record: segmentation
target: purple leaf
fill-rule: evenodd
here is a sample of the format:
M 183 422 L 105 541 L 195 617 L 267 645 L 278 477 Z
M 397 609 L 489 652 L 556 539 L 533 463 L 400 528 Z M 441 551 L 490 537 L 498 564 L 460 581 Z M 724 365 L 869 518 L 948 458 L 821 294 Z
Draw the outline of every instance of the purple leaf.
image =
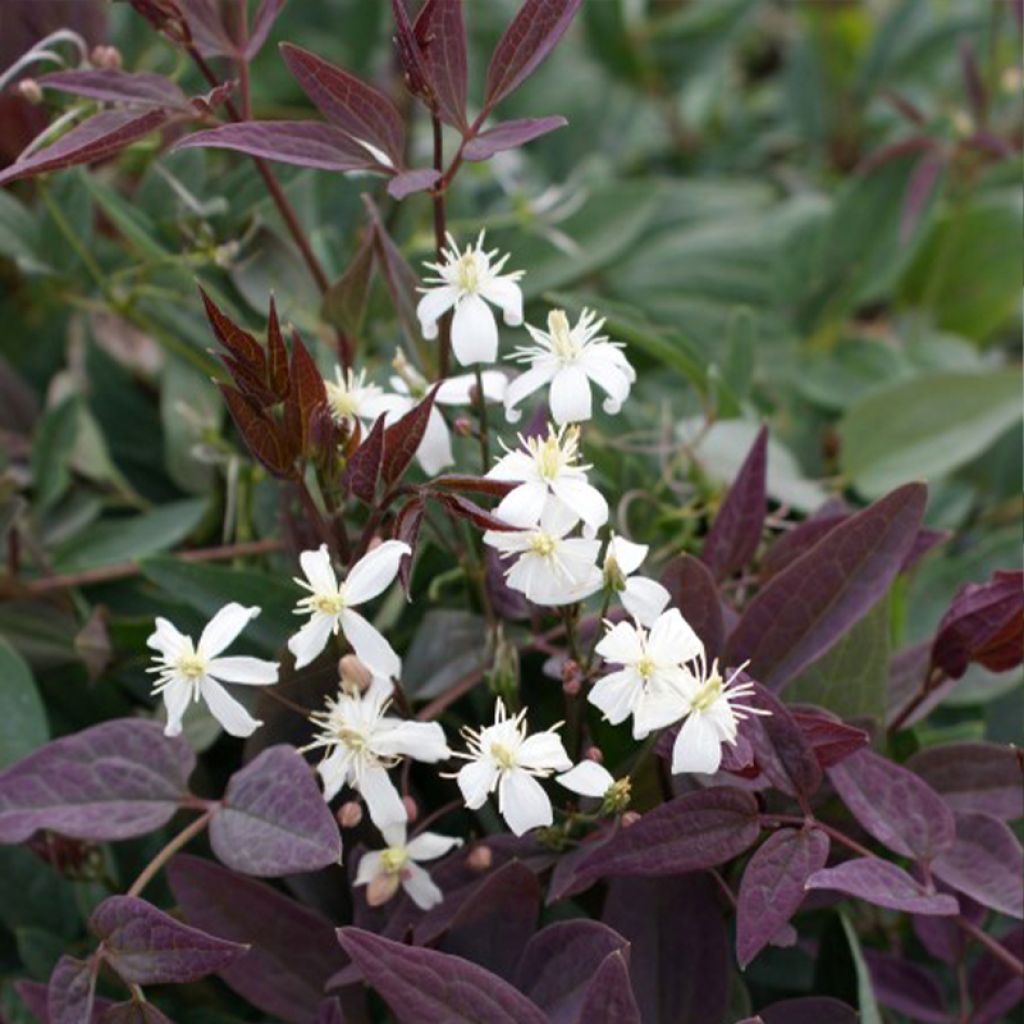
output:
M 165 737 L 159 724 L 133 719 L 112 720 L 47 744 L 0 774 L 0 843 L 20 843 L 40 829 L 49 829 L 73 838 L 105 841 L 130 838 L 153 831 L 169 821 L 188 792 L 187 781 L 196 759 L 185 739 Z
M 179 854 L 167 866 L 167 880 L 187 922 L 202 930 L 252 947 L 218 974 L 234 990 L 259 1009 L 290 1024 L 307 1024 L 317 1012 L 327 979 L 345 964 L 345 957 L 336 945 L 333 926 L 318 914 L 262 883 L 236 874 L 211 861 Z
M 128 984 L 187 983 L 222 969 L 246 952 L 246 946 L 214 937 L 180 922 L 141 899 L 131 896 L 112 896 L 103 901 L 93 912 L 89 921 L 90 930 L 101 940 L 103 957 Z
M 944 153 L 926 152 L 918 161 L 908 181 L 900 221 L 899 236 L 901 244 L 907 244 L 911 238 L 931 197 L 940 174 L 946 165 L 947 159 Z
M 956 811 L 983 812 L 1008 821 L 1024 817 L 1024 760 L 1015 748 L 993 743 L 974 742 L 942 745 L 920 751 L 908 760 L 907 767 L 923 778 Z
M 740 854 L 755 842 L 760 832 L 757 802 L 753 795 L 732 787 L 715 787 L 682 795 L 649 811 L 634 825 L 621 831 L 581 862 L 556 896 L 560 898 L 583 890 L 601 878 L 609 876 L 656 876 L 675 875 L 718 865 Z
M 212 3 L 208 0 L 173 0 L 186 15 L 189 29 L 197 49 L 205 56 L 237 56 L 239 49 L 237 43 L 228 32 L 221 18 L 222 9 L 220 3 Z
M 517 970 L 517 987 L 546 1013 L 551 1024 L 571 1024 L 578 1019 L 590 985 L 600 966 L 611 954 L 618 953 L 628 956 L 629 944 L 624 938 L 605 925 L 587 918 L 552 923 L 532 937 L 523 954 Z
M 892 863 L 875 857 L 853 858 L 836 866 L 817 871 L 808 880 L 805 887 L 809 890 L 822 889 L 840 892 L 862 899 L 879 906 L 924 915 L 950 916 L 958 913 L 958 901 L 950 895 L 927 892 L 911 875 Z
M 789 709 L 810 744 L 821 767 L 827 768 L 841 761 L 867 746 L 871 740 L 868 733 L 861 729 L 845 724 L 819 709 L 805 708 L 799 709 L 794 707 Z
M 771 783 L 787 795 L 807 799 L 817 791 L 821 784 L 823 776 L 820 764 L 812 746 L 801 727 L 782 702 L 760 684 L 754 683 L 755 690 L 750 702 L 751 706 L 768 711 L 769 715 L 752 717 L 745 734 L 751 745 L 756 762 Z
M 984 125 L 987 119 L 988 97 L 988 91 L 979 68 L 975 51 L 970 41 L 962 37 L 959 42 L 959 49 L 963 79 L 972 117 L 978 123 Z
M 338 929 L 338 939 L 369 985 L 376 989 L 394 1013 L 399 1024 L 509 1024 L 547 1024 L 545 1016 L 530 1001 L 501 979 L 485 970 L 458 957 L 427 949 L 412 947 L 388 940 L 357 928 Z
M 151 1003 L 131 1000 L 111 1005 L 103 1014 L 101 1018 L 101 1024 L 174 1024 L 171 1020 Z
M 544 59 L 565 32 L 580 6 L 581 0 L 525 0 L 495 48 L 487 72 L 484 109 L 489 110 L 522 83 Z
M 380 474 L 384 451 L 385 414 L 380 414 L 369 433 L 365 436 L 348 461 L 343 478 L 343 484 L 358 499 L 369 505 L 373 503 Z
M 512 621 L 524 620 L 530 617 L 531 605 L 520 591 L 513 590 L 506 581 L 505 566 L 495 548 L 486 545 L 485 560 L 485 584 L 488 596 L 495 613 L 501 618 Z
M 705 540 L 701 557 L 717 581 L 748 565 L 760 543 L 766 509 L 767 427 L 762 426 L 719 510 Z
M 725 642 L 725 628 L 721 606 L 715 582 L 706 565 L 691 555 L 683 554 L 675 558 L 666 565 L 660 580 L 671 595 L 671 604 L 679 610 L 704 644 L 706 656 L 709 661 L 720 655 Z
M 568 124 L 567 120 L 559 115 L 539 118 L 526 118 L 501 123 L 494 127 L 473 137 L 463 148 L 463 157 L 469 161 L 486 161 L 499 152 L 518 147 Z
M 251 30 L 244 48 L 244 55 L 250 60 L 255 57 L 262 48 L 273 26 L 285 4 L 286 0 L 261 0 L 253 20 Z
M 750 659 L 750 674 L 772 689 L 778 689 L 832 647 L 886 592 L 916 536 L 927 494 L 925 486 L 917 483 L 903 486 L 835 527 L 825 538 L 775 576 L 750 602 L 727 644 L 727 662 L 734 665 Z
M 384 459 L 381 471 L 381 476 L 385 484 L 390 486 L 400 479 L 416 454 L 422 441 L 440 384 L 436 384 L 419 403 L 385 430 Z
M 467 50 L 462 0 L 427 0 L 419 11 L 413 28 L 414 36 L 419 47 L 423 68 L 437 102 L 441 119 L 460 130 L 466 128 Z
M 170 116 L 163 110 L 149 110 L 140 113 L 138 109 L 102 110 L 69 131 L 53 143 L 0 171 L 0 185 L 45 172 L 93 162 L 110 156 L 153 131 L 165 123 Z
M 400 173 L 391 178 L 387 186 L 388 193 L 397 200 L 401 200 L 412 194 L 431 189 L 441 177 L 441 172 L 433 168 L 419 168 Z
M 848 1005 L 830 997 L 809 996 L 780 1001 L 757 1012 L 765 1024 L 857 1024 L 861 1016 Z
M 640 1012 L 633 994 L 625 953 L 616 951 L 608 955 L 595 973 L 579 1015 L 576 1019 L 577 1024 L 641 1024 Z
M 132 73 L 115 69 L 90 69 L 86 70 L 63 71 L 45 75 L 38 80 L 41 86 L 73 94 L 110 102 L 121 102 L 153 107 L 191 110 L 186 95 L 173 81 L 161 75 L 149 73 Z
M 33 1015 L 42 1024 L 49 1024 L 50 1019 L 47 1008 L 48 984 L 27 980 L 14 981 L 13 987 L 18 996 Z M 103 1020 L 104 1012 L 113 1005 L 111 1000 L 101 997 L 96 997 L 93 1002 L 92 1016 L 88 1024 L 100 1024 Z
M 216 148 L 233 150 L 253 156 L 295 165 L 340 172 L 359 170 L 386 170 L 347 133 L 336 127 L 316 121 L 278 121 L 262 122 L 252 121 L 225 125 L 186 136 L 174 145 L 175 150 L 195 148 Z
M 933 956 L 950 965 L 955 965 L 963 959 L 972 940 L 969 934 L 956 923 L 955 919 L 940 917 L 915 915 L 912 919 L 914 932 L 926 950 Z M 960 907 L 960 916 L 980 927 L 988 912 L 968 896 L 953 891 L 941 881 L 936 881 L 936 889 L 940 892 L 947 892 L 956 898 Z
M 1015 834 L 999 819 L 979 811 L 961 811 L 956 813 L 956 840 L 952 847 L 935 859 L 932 869 L 936 877 L 985 906 L 1018 919 L 1024 918 L 1024 855 Z
M 345 1024 L 345 1016 L 340 1001 L 336 998 L 324 999 L 318 1009 L 314 1024 Z
M 771 836 L 750 858 L 742 878 L 737 901 L 737 957 L 741 968 L 745 968 L 797 911 L 805 896 L 805 883 L 810 876 L 825 866 L 830 844 L 827 834 L 815 829 L 783 829 Z
M 968 987 L 972 1006 L 971 1024 L 1003 1024 L 1006 1020 L 1005 1015 L 1024 999 L 1024 978 L 1009 969 L 1008 965 L 986 950 L 976 962 L 970 974 Z M 999 939 L 999 943 L 1018 960 L 1024 958 L 1024 928 L 1017 927 Z
M 898 854 L 928 862 L 953 844 L 956 830 L 952 812 L 939 795 L 916 774 L 869 750 L 863 750 L 828 769 L 829 777 L 840 797 L 857 820 L 874 838 Z
M 371 197 L 363 193 L 362 198 L 371 223 L 377 265 L 383 276 L 394 308 L 398 315 L 403 331 L 411 345 L 419 344 L 420 336 L 419 322 L 416 313 L 419 279 L 391 238 Z
M 836 502 L 829 501 L 811 517 L 802 521 L 773 541 L 763 556 L 760 567 L 760 579 L 763 584 L 816 544 L 828 533 L 840 523 L 848 519 L 850 514 L 843 506 L 838 508 Z
M 94 1009 L 97 964 L 80 960 L 65 954 L 58 961 L 49 979 L 46 1007 L 49 1024 L 89 1024 L 93 1017 Z
M 730 990 L 731 960 L 728 932 L 713 883 L 705 873 L 694 873 L 659 879 L 616 879 L 610 883 L 602 920 L 630 943 L 630 973 L 634 995 L 643 1021 L 677 1024 L 703 1024 L 725 1020 Z
M 292 74 L 312 101 L 328 119 L 355 138 L 369 143 L 386 154 L 394 168 L 400 167 L 403 161 L 405 132 L 402 116 L 388 97 L 342 69 L 295 45 L 286 43 L 281 46 L 283 58 Z
M 267 877 L 311 871 L 340 862 L 342 849 L 338 827 L 324 799 L 309 764 L 291 747 L 283 744 L 266 749 L 230 779 L 222 803 L 211 821 L 209 832 L 212 850 L 225 865 L 246 874 Z
M 869 949 L 864 949 L 863 954 L 869 970 L 872 986 L 877 1000 L 880 1004 L 925 1024 L 948 1024 L 950 1018 L 941 989 L 932 975 L 922 967 L 908 960 L 898 958 Z

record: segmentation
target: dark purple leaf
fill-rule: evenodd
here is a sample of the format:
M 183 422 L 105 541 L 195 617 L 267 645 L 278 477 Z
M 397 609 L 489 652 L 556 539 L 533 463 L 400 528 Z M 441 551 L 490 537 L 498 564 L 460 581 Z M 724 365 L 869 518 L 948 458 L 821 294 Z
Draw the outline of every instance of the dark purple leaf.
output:
M 925 135 L 916 135 L 882 147 L 867 156 L 859 167 L 860 174 L 866 175 L 891 162 L 913 154 L 937 150 L 940 144 L 937 140 Z
M 49 1024 L 89 1024 L 93 1018 L 97 966 L 64 954 L 58 961 L 49 979 L 46 1007 Z
M 1008 141 L 989 131 L 979 129 L 965 141 L 965 145 L 983 153 L 1002 158 L 1011 157 L 1016 151 L 1013 145 Z
M 286 0 L 260 0 L 259 6 L 253 19 L 250 33 L 244 48 L 244 54 L 250 60 L 255 57 L 262 48 L 276 20 L 284 6 Z
M 877 1000 L 880 1004 L 925 1024 L 948 1024 L 950 1018 L 941 989 L 932 974 L 917 964 L 866 948 L 863 952 L 869 970 L 872 986 Z
M 828 769 L 829 778 L 843 801 L 863 828 L 884 845 L 898 854 L 928 862 L 953 845 L 955 834 L 953 814 L 941 797 L 916 774 L 869 750 L 863 750 Z
M 751 601 L 728 641 L 726 662 L 734 665 L 750 659 L 750 675 L 776 690 L 823 654 L 876 604 L 886 592 L 915 539 L 928 494 L 923 484 L 913 483 L 900 488 L 835 527 L 825 538 L 779 573 Z
M 506 567 L 497 551 L 490 546 L 486 546 L 485 557 L 485 584 L 488 596 L 494 611 L 500 618 L 511 621 L 517 621 L 529 618 L 531 613 L 531 604 L 520 591 L 511 590 L 506 581 Z
M 857 1024 L 861 1016 L 852 1008 L 838 1000 L 828 997 L 809 996 L 780 1001 L 760 1010 L 759 1015 L 764 1024 Z
M 399 579 L 407 597 L 409 593 L 412 566 L 424 514 L 424 500 L 420 497 L 416 497 L 405 503 L 396 516 L 393 537 L 408 544 L 411 550 L 410 554 L 403 556 L 399 569 Z
M 341 1004 L 337 998 L 324 999 L 318 1009 L 316 1018 L 314 1024 L 345 1024 L 345 1017 Z
M 285 402 L 285 422 L 291 443 L 300 454 L 311 454 L 314 446 L 312 428 L 314 416 L 327 402 L 324 381 L 316 364 L 298 335 L 294 332 L 292 341 L 291 360 L 289 368 L 290 390 Z
M 730 988 L 731 961 L 730 944 L 723 913 L 711 878 L 702 872 L 657 879 L 615 879 L 610 883 L 602 920 L 629 942 L 630 972 L 634 995 L 643 1021 L 652 1024 L 707 1024 L 725 1020 Z
M 273 295 L 271 295 L 268 314 L 267 339 L 268 358 L 267 381 L 270 390 L 277 400 L 282 400 L 287 396 L 290 385 L 289 377 L 288 354 L 284 343 L 276 308 L 276 303 Z
M 239 46 L 229 33 L 221 18 L 222 12 L 221 4 L 205 0 L 173 0 L 185 14 L 192 38 L 198 50 L 205 56 L 236 56 L 239 51 Z
M 972 117 L 978 124 L 984 124 L 987 118 L 988 98 L 988 92 L 980 71 L 973 45 L 967 38 L 961 38 L 959 42 L 959 49 L 963 79 Z
M 252 334 L 241 328 L 216 305 L 204 289 L 200 285 L 199 290 L 208 320 L 217 339 L 234 357 L 258 379 L 262 381 L 266 374 L 266 357 L 262 347 Z
M 783 829 L 771 836 L 750 858 L 742 878 L 737 901 L 737 957 L 741 968 L 745 968 L 791 918 L 805 898 L 805 883 L 810 876 L 825 866 L 830 844 L 826 834 L 816 829 Z
M 385 430 L 384 459 L 380 475 L 388 487 L 400 480 L 420 446 L 434 405 L 435 396 L 440 385 L 436 384 L 420 402 Z
M 171 1020 L 151 1003 L 132 1000 L 111 1005 L 100 1018 L 101 1024 L 174 1024 Z
M 461 130 L 466 127 L 467 49 L 462 0 L 426 0 L 420 10 L 413 27 L 414 36 L 419 48 L 423 69 L 437 103 L 439 114 L 443 121 Z
M 286 43 L 281 46 L 283 58 L 292 74 L 312 101 L 328 119 L 355 138 L 369 143 L 386 154 L 394 168 L 401 167 L 404 156 L 404 124 L 401 114 L 387 96 L 342 69 L 299 47 Z
M 432 479 L 429 486 L 433 489 L 449 489 L 459 491 L 466 491 L 483 494 L 498 498 L 502 498 L 518 485 L 514 482 L 504 481 L 458 474 L 445 474 Z
M 1005 1015 L 1024 999 L 1024 979 L 991 953 L 986 950 L 979 958 L 971 971 L 968 987 L 972 1005 L 971 1024 L 1003 1024 L 1007 1019 Z M 1024 959 L 1024 928 L 1016 927 L 999 939 L 999 943 L 1018 960 Z
M 725 641 L 725 629 L 721 606 L 715 582 L 707 566 L 691 555 L 683 554 L 671 560 L 664 569 L 660 581 L 670 593 L 672 606 L 677 607 L 702 641 L 709 662 L 720 655 Z
M 935 859 L 932 869 L 936 877 L 985 906 L 1018 919 L 1024 918 L 1024 854 L 1014 833 L 999 819 L 979 811 L 958 811 L 956 815 L 956 840 L 952 847 Z
M 701 557 L 716 580 L 720 580 L 747 565 L 754 556 L 761 538 L 766 510 L 767 427 L 762 426 L 719 510 L 705 540 Z
M 70 130 L 50 145 L 12 164 L 0 172 L 0 185 L 42 173 L 94 162 L 110 156 L 152 132 L 168 120 L 169 114 L 161 109 L 141 112 L 137 109 L 109 109 L 100 112 Z
M 951 918 L 915 915 L 912 919 L 914 932 L 926 950 L 933 956 L 950 965 L 955 965 L 963 959 L 972 941 L 970 935 Z M 947 892 L 956 898 L 960 907 L 960 916 L 980 927 L 988 912 L 968 896 L 955 892 L 940 881 L 936 881 L 936 889 L 940 892 Z
M 340 862 L 342 849 L 339 829 L 323 797 L 312 769 L 292 747 L 283 744 L 266 749 L 232 777 L 228 784 L 222 803 L 210 823 L 210 842 L 216 856 L 228 867 L 245 874 L 270 877 L 311 871 Z
M 559 115 L 539 118 L 526 118 L 505 122 L 477 135 L 467 142 L 463 150 L 463 157 L 469 161 L 486 161 L 499 152 L 518 147 L 568 124 L 567 120 Z
M 630 827 L 620 831 L 607 843 L 598 847 L 578 865 L 575 873 L 555 895 L 560 898 L 583 890 L 601 878 L 612 876 L 656 876 L 675 875 L 718 865 L 740 854 L 755 842 L 760 832 L 757 801 L 752 794 L 732 787 L 716 787 L 684 794 L 655 808 Z
M 185 925 L 141 899 L 131 896 L 112 896 L 103 901 L 93 912 L 89 921 L 90 930 L 101 940 L 103 957 L 128 984 L 188 983 L 220 970 L 246 952 L 247 946 L 221 939 Z
M 613 952 L 607 957 L 598 969 L 588 990 L 582 1008 L 576 1020 L 577 1024 L 641 1024 L 640 1012 L 633 994 L 627 961 L 623 952 Z
M 820 764 L 812 746 L 801 727 L 782 702 L 760 684 L 754 683 L 755 691 L 749 701 L 750 706 L 770 712 L 765 716 L 754 716 L 747 725 L 746 736 L 753 750 L 755 761 L 773 785 L 788 795 L 807 799 L 817 791 L 821 784 L 823 776 Z
M 760 569 L 760 579 L 762 584 L 780 571 L 819 542 L 822 538 L 840 523 L 848 519 L 850 514 L 844 507 L 838 509 L 835 502 L 829 502 L 811 517 L 802 521 L 773 541 L 762 558 Z
M 423 98 L 429 107 L 434 107 L 433 91 L 423 56 L 406 8 L 406 0 L 392 0 L 391 4 L 396 28 L 396 32 L 393 38 L 397 49 L 406 87 L 414 95 Z
M 88 70 L 61 71 L 42 76 L 38 81 L 44 87 L 104 101 L 131 103 L 138 105 L 165 108 L 190 109 L 187 97 L 173 81 L 161 75 L 143 72 L 133 73 L 115 69 L 86 69 Z
M 907 573 L 929 552 L 935 547 L 948 541 L 952 535 L 951 531 L 939 530 L 922 527 L 919 531 L 911 548 L 901 565 L 900 574 Z
M 419 168 L 399 173 L 391 178 L 387 186 L 388 193 L 397 200 L 401 200 L 412 194 L 431 189 L 441 177 L 441 172 L 433 168 Z
M 381 165 L 347 133 L 331 125 L 313 121 L 252 121 L 224 125 L 185 136 L 175 144 L 174 149 L 213 148 L 233 150 L 253 156 L 299 166 L 342 172 L 361 170 L 382 170 Z
M 355 497 L 367 504 L 373 503 L 380 474 L 384 451 L 385 414 L 382 414 L 375 422 L 372 428 L 349 459 L 343 478 L 343 483 Z
M 955 811 L 982 812 L 1009 821 L 1024 817 L 1024 760 L 1015 748 L 994 743 L 978 742 L 965 742 L 932 747 L 918 752 L 908 760 L 907 767 L 923 778 Z
M 905 97 L 891 89 L 884 89 L 881 94 L 908 122 L 922 128 L 927 125 L 928 119 L 918 106 Z
M 523 953 L 517 972 L 517 987 L 528 996 L 543 1010 L 552 1024 L 573 1024 L 579 1017 L 592 980 L 602 963 L 614 953 L 628 954 L 629 946 L 627 941 L 606 925 L 587 919 L 577 919 L 550 924 L 532 938 Z
M 458 957 L 432 950 L 408 946 L 382 938 L 360 929 L 350 927 L 338 929 L 338 939 L 367 982 L 381 995 L 394 1013 L 400 1024 L 547 1024 L 545 1016 L 531 1002 L 500 978 Z
M 362 197 L 373 228 L 373 238 L 378 267 L 382 273 L 394 307 L 397 313 L 405 335 L 411 345 L 418 344 L 421 336 L 416 310 L 418 294 L 419 279 L 389 235 L 370 196 L 365 193 Z
M 0 774 L 0 843 L 20 843 L 40 829 L 49 829 L 73 838 L 105 841 L 130 838 L 153 831 L 169 821 L 188 792 L 187 781 L 196 759 L 185 739 L 165 737 L 159 724 L 135 719 L 109 721 L 44 745 Z
M 239 391 L 222 383 L 219 387 L 229 412 L 250 453 L 276 477 L 289 478 L 294 476 L 294 453 L 287 441 L 282 435 L 279 425 Z
M 40 1024 L 49 1024 L 50 1020 L 47 1007 L 48 995 L 48 984 L 27 980 L 14 981 L 13 987 L 18 996 Z M 112 1008 L 112 1001 L 102 997 L 96 997 L 93 1002 L 92 1015 L 88 1024 L 105 1024 L 105 1012 Z
M 901 243 L 905 244 L 910 240 L 933 193 L 939 176 L 946 164 L 947 160 L 945 153 L 926 152 L 919 160 L 913 171 L 907 184 L 905 197 L 901 213 L 899 235 Z
M 495 48 L 487 72 L 484 109 L 489 110 L 522 83 L 544 59 L 557 43 L 568 27 L 580 6 L 581 0 L 525 0 Z
M 442 492 L 432 492 L 431 497 L 445 507 L 454 517 L 468 521 L 479 529 L 509 532 L 513 532 L 519 529 L 496 517 L 492 513 L 458 494 Z
M 224 982 L 259 1009 L 290 1024 L 306 1024 L 317 1013 L 327 979 L 345 965 L 345 957 L 336 944 L 333 926 L 318 914 L 271 888 L 267 884 L 240 876 L 211 861 L 180 854 L 169 863 L 166 878 L 187 922 L 203 930 L 251 947 L 249 951 L 218 973 Z
M 923 915 L 951 916 L 958 913 L 957 899 L 949 895 L 928 892 L 909 874 L 891 862 L 872 857 L 851 859 L 834 867 L 819 870 L 808 879 L 805 887 L 809 890 L 822 889 L 835 891 L 859 898 L 882 907 Z
M 800 727 L 811 746 L 822 768 L 827 768 L 841 761 L 867 746 L 871 740 L 868 733 L 861 729 L 845 724 L 819 709 L 803 708 L 789 708 L 791 714 Z

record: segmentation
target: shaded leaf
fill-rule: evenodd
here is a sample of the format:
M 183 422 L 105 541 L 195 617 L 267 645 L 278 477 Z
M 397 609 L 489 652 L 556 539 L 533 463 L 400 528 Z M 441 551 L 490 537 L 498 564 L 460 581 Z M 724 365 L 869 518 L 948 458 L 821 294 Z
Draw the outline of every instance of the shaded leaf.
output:
M 409 593 L 412 566 L 424 513 L 424 500 L 417 496 L 405 503 L 396 515 L 393 537 L 408 544 L 411 550 L 408 555 L 403 556 L 399 568 L 399 579 L 407 597 Z
M 454 517 L 468 521 L 481 530 L 491 530 L 507 532 L 513 532 L 519 528 L 510 525 L 474 503 L 458 494 L 438 492 L 432 492 L 431 497 L 445 507 Z
M 217 306 L 204 289 L 200 285 L 199 289 L 207 317 L 217 339 L 234 357 L 260 381 L 265 380 L 266 370 L 266 361 L 263 348 L 251 334 L 240 327 Z
M 363 327 L 370 289 L 374 249 L 374 233 L 371 229 L 365 233 L 349 265 L 343 273 L 330 287 L 324 296 L 322 313 L 327 321 L 349 335 L 359 335 Z
M 89 68 L 89 69 L 61 71 L 41 76 L 37 81 L 41 86 L 77 95 L 105 101 L 130 103 L 138 105 L 190 110 L 187 98 L 177 84 L 162 75 L 144 72 L 129 72 L 118 69 Z
M 429 83 L 442 120 L 460 130 L 466 127 L 467 49 L 462 0 L 427 0 L 420 9 L 413 27 L 414 36 L 419 48 L 423 70 Z
M 276 20 L 285 4 L 286 0 L 260 0 L 259 6 L 253 19 L 248 39 L 244 45 L 244 55 L 251 60 L 262 48 Z
M 296 332 L 293 336 L 289 373 L 290 389 L 285 401 L 285 423 L 290 442 L 300 455 L 311 454 L 313 447 L 313 420 L 318 410 L 326 405 L 327 399 L 324 381 L 315 362 Z
M 970 974 L 968 987 L 972 1005 L 971 1024 L 1002 1024 L 1006 1019 L 1005 1014 L 1019 1004 L 1024 998 L 1024 978 L 1014 972 L 1001 960 L 995 957 L 991 952 L 985 951 L 974 965 Z M 1018 960 L 1024 959 L 1024 928 L 1018 927 L 998 938 L 999 944 Z
M 287 350 L 284 343 L 277 312 L 275 298 L 271 294 L 268 315 L 267 338 L 268 364 L 267 369 L 267 382 L 271 391 L 277 400 L 282 400 L 289 394 L 290 378 Z
M 913 1020 L 933 1024 L 947 1024 L 950 1018 L 942 991 L 932 974 L 919 965 L 907 960 L 888 955 L 866 948 L 863 952 L 876 998 L 879 1004 L 906 1015 Z
M 711 661 L 721 654 L 725 639 L 725 627 L 722 610 L 715 581 L 706 565 L 689 554 L 682 554 L 671 560 L 662 573 L 660 581 L 670 593 L 672 606 L 677 607 L 704 644 L 707 659 Z
M 640 1013 L 631 988 L 630 976 L 624 952 L 613 952 L 607 957 L 595 973 L 577 1020 L 578 1024 L 641 1024 Z
M 224 398 L 230 414 L 250 453 L 276 477 L 289 478 L 294 477 L 293 453 L 276 423 L 260 409 L 246 398 L 242 393 L 227 385 L 219 384 L 219 388 Z
M 829 997 L 809 996 L 780 1001 L 760 1010 L 758 1015 L 764 1024 L 856 1024 L 860 1019 L 857 1011 L 840 1001 Z
M 863 730 L 836 720 L 824 713 L 809 709 L 790 708 L 790 712 L 803 731 L 815 754 L 822 768 L 827 768 L 841 761 L 867 746 L 871 740 L 868 733 Z
M 49 1024 L 88 1024 L 93 1018 L 95 997 L 96 967 L 87 962 L 67 955 L 61 957 L 50 977 L 47 989 L 46 1010 Z
M 360 500 L 369 505 L 373 503 L 384 457 L 384 436 L 386 415 L 382 415 L 378 417 L 373 426 L 348 461 L 343 478 L 343 485 Z
M 423 399 L 402 417 L 386 428 L 384 442 L 384 459 L 381 471 L 381 476 L 385 484 L 389 486 L 400 480 L 414 457 L 422 441 L 440 384 L 435 384 Z
M 807 881 L 806 888 L 810 890 L 821 889 L 832 890 L 862 899 L 879 906 L 915 914 L 944 916 L 957 914 L 959 908 L 955 898 L 945 894 L 929 893 L 905 871 L 891 862 L 872 857 L 850 859 L 836 866 L 817 871 Z
M 4 638 L 0 635 L 0 705 L 4 710 L 0 720 L 0 768 L 4 768 L 26 756 L 46 742 L 50 735 L 46 712 L 29 665 Z
M 750 699 L 751 706 L 767 711 L 768 715 L 752 717 L 746 733 L 757 763 L 774 786 L 788 795 L 807 799 L 817 791 L 823 778 L 821 767 L 809 740 L 786 706 L 760 684 L 754 683 L 754 693 Z
M 419 168 L 399 173 L 391 178 L 387 186 L 387 193 L 396 199 L 400 200 L 418 192 L 429 190 L 435 185 L 441 176 L 441 172 L 433 168 Z
M 174 1024 L 171 1020 L 151 1003 L 131 1000 L 112 1005 L 105 1011 L 100 1019 L 102 1024 Z
M 469 161 L 484 161 L 505 150 L 516 148 L 568 124 L 567 120 L 559 115 L 539 118 L 526 118 L 501 123 L 473 137 L 463 148 L 463 157 Z
M 1024 816 L 1024 761 L 1014 748 L 993 743 L 976 742 L 947 744 L 920 751 L 909 759 L 906 766 L 926 781 L 955 811 L 982 812 L 1006 820 L 1015 820 Z

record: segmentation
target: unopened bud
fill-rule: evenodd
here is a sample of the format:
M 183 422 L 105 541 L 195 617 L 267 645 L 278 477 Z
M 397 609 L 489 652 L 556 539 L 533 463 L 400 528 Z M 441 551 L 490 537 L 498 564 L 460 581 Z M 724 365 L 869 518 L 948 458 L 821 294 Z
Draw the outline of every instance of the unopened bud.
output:
M 353 828 L 357 826 L 361 823 L 363 816 L 363 810 L 361 804 L 356 801 L 346 801 L 338 810 L 336 816 L 338 822 L 342 828 Z
M 392 367 L 399 376 L 405 383 L 413 395 L 421 395 L 426 392 L 428 383 L 425 377 L 410 363 L 402 349 L 398 349 L 392 361 Z
M 353 654 L 347 654 L 340 659 L 338 665 L 339 676 L 343 685 L 361 692 L 365 691 L 371 684 L 373 677 L 371 670 Z
M 36 105 L 40 104 L 43 99 L 43 92 L 38 82 L 32 78 L 25 78 L 20 81 L 17 86 L 17 90 L 21 97 L 31 104 Z
M 576 661 L 570 658 L 565 660 L 562 666 L 562 674 L 563 692 L 568 696 L 574 697 L 579 694 L 582 687 L 582 674 L 580 667 Z
M 400 877 L 398 873 L 386 873 L 375 876 L 367 885 L 366 894 L 367 903 L 372 907 L 380 906 L 387 902 L 395 895 L 400 883 Z
M 607 814 L 613 814 L 625 811 L 631 801 L 631 784 L 629 778 L 625 777 L 617 780 L 609 787 L 603 798 L 602 811 Z
M 616 559 L 613 555 L 609 554 L 605 560 L 603 568 L 604 582 L 606 587 L 610 590 L 616 592 L 620 591 L 625 587 L 626 581 L 625 577 Z
M 122 68 L 122 57 L 118 48 L 110 45 L 98 45 L 92 49 L 90 56 L 90 61 L 95 67 L 108 70 L 112 69 L 115 70 Z
M 641 820 L 642 815 L 638 812 L 634 811 L 629 811 L 622 815 L 621 824 L 623 828 L 628 828 L 634 825 Z
M 408 823 L 412 823 L 416 821 L 419 815 L 419 809 L 417 803 L 413 797 L 406 795 L 402 797 L 403 805 L 406 811 Z
M 584 756 L 586 760 L 594 761 L 599 764 L 603 764 L 603 753 L 597 746 L 591 745 L 585 752 Z
M 473 432 L 473 423 L 468 417 L 460 416 L 454 420 L 453 429 L 457 436 L 464 437 L 471 437 Z
M 474 383 L 471 386 L 468 393 L 470 404 L 474 406 L 479 406 L 481 399 L 481 391 L 478 385 Z
M 470 870 L 481 873 L 489 870 L 493 862 L 493 853 L 489 846 L 481 844 L 474 847 L 469 852 L 466 859 L 466 863 Z

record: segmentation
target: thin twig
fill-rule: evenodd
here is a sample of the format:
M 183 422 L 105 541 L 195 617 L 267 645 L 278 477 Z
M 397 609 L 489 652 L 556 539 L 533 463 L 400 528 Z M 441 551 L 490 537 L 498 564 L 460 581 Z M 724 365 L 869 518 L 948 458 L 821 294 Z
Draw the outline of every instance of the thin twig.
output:
M 444 185 L 440 183 L 432 192 L 436 260 L 439 265 L 443 260 L 443 252 L 446 240 L 446 213 Z M 448 377 L 450 366 L 451 332 L 451 312 L 446 312 L 438 321 L 439 339 L 438 372 L 440 380 Z M 432 116 L 433 142 L 433 161 L 436 171 L 443 172 L 443 139 L 441 121 L 435 112 Z
M 206 828 L 213 814 L 213 810 L 209 809 L 193 821 L 165 845 L 153 858 L 134 881 L 126 895 L 133 897 L 139 896 L 146 886 L 173 855 L 181 849 L 193 838 L 198 835 Z

